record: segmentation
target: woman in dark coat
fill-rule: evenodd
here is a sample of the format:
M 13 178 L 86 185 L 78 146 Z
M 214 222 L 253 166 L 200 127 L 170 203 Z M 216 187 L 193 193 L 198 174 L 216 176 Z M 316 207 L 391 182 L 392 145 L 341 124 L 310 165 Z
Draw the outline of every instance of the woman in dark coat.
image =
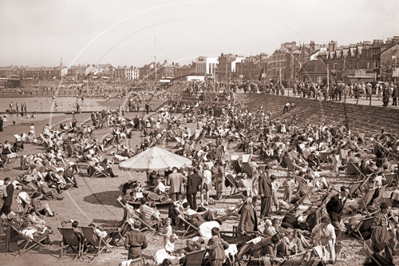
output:
M 3 120 L 1 116 L 0 119 L 0 132 L 3 132 Z

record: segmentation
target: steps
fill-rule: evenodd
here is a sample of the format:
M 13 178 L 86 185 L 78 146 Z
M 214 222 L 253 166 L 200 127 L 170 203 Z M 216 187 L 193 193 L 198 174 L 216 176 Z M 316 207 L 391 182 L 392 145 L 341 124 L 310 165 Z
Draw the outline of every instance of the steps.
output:
M 319 125 L 323 123 L 335 126 L 347 126 L 352 131 L 360 133 L 364 133 L 368 137 L 380 133 L 381 129 L 397 134 L 399 131 L 399 109 L 389 109 L 380 107 L 363 105 L 345 104 L 341 102 L 320 101 L 306 98 L 295 98 L 278 95 L 262 94 L 239 94 L 235 94 L 236 102 L 243 102 L 251 112 L 256 112 L 262 106 L 266 112 L 272 112 L 272 119 L 286 120 L 291 120 L 296 113 L 299 124 L 312 124 Z M 284 106 L 287 102 L 295 103 L 296 107 L 285 114 L 282 114 Z

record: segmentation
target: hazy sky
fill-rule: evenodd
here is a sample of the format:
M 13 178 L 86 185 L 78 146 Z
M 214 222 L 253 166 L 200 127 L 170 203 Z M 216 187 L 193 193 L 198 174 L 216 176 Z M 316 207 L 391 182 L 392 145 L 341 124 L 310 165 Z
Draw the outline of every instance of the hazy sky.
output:
M 280 43 L 293 41 L 307 43 L 312 40 L 318 43 L 327 43 L 331 40 L 336 40 L 341 45 L 386 38 L 399 34 L 399 0 L 333 0 L 211 0 L 205 1 L 173 0 L 5 0 L 0 0 L 0 65 L 58 66 L 62 57 L 63 65 L 86 63 L 110 63 L 115 66 L 130 65 L 139 67 L 152 61 L 156 50 L 157 61 L 187 63 L 201 55 L 217 56 L 223 52 L 247 56 L 265 52 L 269 54 L 280 47 Z

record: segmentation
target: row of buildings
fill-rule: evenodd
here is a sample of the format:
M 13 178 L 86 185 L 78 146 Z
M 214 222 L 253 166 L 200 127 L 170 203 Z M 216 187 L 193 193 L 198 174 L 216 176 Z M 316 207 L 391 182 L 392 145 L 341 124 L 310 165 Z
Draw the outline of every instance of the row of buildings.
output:
M 284 43 L 270 55 L 263 53 L 251 56 L 243 56 L 231 54 L 222 54 L 218 57 L 200 56 L 194 61 L 187 65 L 180 65 L 176 63 L 162 62 L 152 62 L 141 67 L 125 66 L 114 67 L 110 64 L 101 64 L 93 65 L 85 64 L 67 67 L 61 64 L 57 67 L 42 67 L 38 68 L 10 66 L 0 68 L 0 78 L 5 78 L 10 75 L 17 75 L 23 79 L 57 79 L 64 78 L 78 81 L 85 79 L 89 76 L 101 79 L 122 81 L 137 80 L 184 79 L 188 76 L 199 76 L 220 82 L 226 82 L 238 79 L 250 80 L 255 79 L 263 79 L 279 81 L 316 81 L 320 82 L 325 79 L 328 71 L 331 80 L 340 81 L 352 77 L 362 76 L 369 79 L 386 81 L 390 81 L 399 75 L 398 67 L 399 45 L 399 35 L 385 41 L 381 40 L 365 41 L 354 44 L 338 46 L 337 42 L 332 41 L 327 44 L 316 44 L 313 40 L 308 44 L 298 44 L 294 41 Z

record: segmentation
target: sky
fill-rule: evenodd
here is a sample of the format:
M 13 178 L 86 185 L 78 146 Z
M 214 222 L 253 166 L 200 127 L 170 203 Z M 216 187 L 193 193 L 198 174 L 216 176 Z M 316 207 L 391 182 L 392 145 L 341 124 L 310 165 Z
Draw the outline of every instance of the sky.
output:
M 246 56 L 262 53 L 272 54 L 283 42 L 309 43 L 311 40 L 321 44 L 326 44 L 332 40 L 337 41 L 339 46 L 377 39 L 384 39 L 399 35 L 399 0 L 377 1 L 373 0 L 205 0 L 24 0 L 0 0 L 0 66 L 14 65 L 35 66 L 58 66 L 62 60 L 63 65 L 110 63 L 114 66 L 133 66 L 140 67 L 153 61 L 155 53 L 159 62 L 175 62 L 183 65 L 195 60 L 199 56 L 218 56 L 222 53 L 229 53 Z

